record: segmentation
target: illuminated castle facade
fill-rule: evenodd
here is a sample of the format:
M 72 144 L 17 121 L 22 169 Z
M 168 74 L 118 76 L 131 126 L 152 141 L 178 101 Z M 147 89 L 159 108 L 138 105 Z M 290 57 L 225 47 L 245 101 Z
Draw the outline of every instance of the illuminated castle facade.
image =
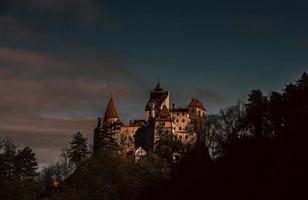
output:
M 156 87 L 151 91 L 149 99 L 145 107 L 144 119 L 132 121 L 128 124 L 124 124 L 120 119 L 112 96 L 110 98 L 103 120 L 98 117 L 98 124 L 94 132 L 94 145 L 97 144 L 97 136 L 102 128 L 107 128 L 111 132 L 119 147 L 121 153 L 125 154 L 130 152 L 134 152 L 141 147 L 148 150 L 150 148 L 155 150 L 155 146 L 159 141 L 162 134 L 170 134 L 185 144 L 193 144 L 196 140 L 196 131 L 194 130 L 193 121 L 197 120 L 205 123 L 205 114 L 206 110 L 203 105 L 199 100 L 192 98 L 190 102 L 186 108 L 176 108 L 173 104 L 170 108 L 170 93 L 161 88 L 160 83 L 157 83 Z M 136 137 L 141 134 L 145 135 L 143 145 L 138 144 Z

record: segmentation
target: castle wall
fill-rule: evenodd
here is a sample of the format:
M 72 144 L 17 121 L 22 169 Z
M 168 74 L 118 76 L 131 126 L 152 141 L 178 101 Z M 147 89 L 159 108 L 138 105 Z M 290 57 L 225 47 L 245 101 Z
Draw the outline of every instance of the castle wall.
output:
M 197 107 L 191 107 L 187 110 L 189 110 L 189 115 L 190 113 L 191 118 L 199 117 L 200 118 L 205 118 L 205 111 Z
M 173 133 L 175 137 L 176 138 L 181 141 L 185 144 L 191 143 L 193 142 L 195 138 L 195 134 L 193 132 L 193 128 L 191 125 L 191 119 L 189 114 L 188 111 L 175 110 L 171 112 L 171 113 L 173 121 Z

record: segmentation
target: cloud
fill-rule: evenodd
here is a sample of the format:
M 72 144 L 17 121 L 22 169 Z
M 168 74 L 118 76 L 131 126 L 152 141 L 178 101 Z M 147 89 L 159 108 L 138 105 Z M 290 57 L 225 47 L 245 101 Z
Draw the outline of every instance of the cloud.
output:
M 191 98 L 196 98 L 200 100 L 203 104 L 207 110 L 208 113 L 217 112 L 221 107 L 227 100 L 226 98 L 217 92 L 213 90 L 203 87 L 195 87 L 190 85 L 184 84 L 182 85 L 174 85 L 170 87 L 171 95 L 171 103 L 175 103 L 177 105 L 175 106 L 184 107 L 188 106 L 189 102 L 190 102 Z
M 48 54 L 44 53 L 35 53 L 33 52 L 20 49 L 4 48 L 0 48 L 0 61 L 10 64 L 18 64 L 22 66 L 31 67 L 36 67 L 38 66 L 43 67 L 47 67 L 51 65 L 55 67 L 64 66 L 62 65 L 68 64 L 64 62 L 66 61 L 62 61 L 59 59 L 55 60 L 51 58 Z
M 88 136 L 89 143 L 92 143 L 92 130 L 96 123 L 94 118 L 87 119 L 79 118 L 80 119 L 51 118 L 35 115 L 29 114 L 20 114 L 20 116 L 14 119 L 7 124 L 0 123 L 0 131 L 2 137 L 9 137 L 13 139 L 15 143 L 19 144 L 21 147 L 26 146 L 30 146 L 34 151 L 40 163 L 51 163 L 57 161 L 59 158 L 59 154 L 61 149 L 68 146 L 73 134 L 80 130 L 87 138 Z
M 73 134 L 80 131 L 89 138 L 90 143 L 92 143 L 93 128 L 96 126 L 96 115 L 103 115 L 106 104 L 104 96 L 107 96 L 111 91 L 115 93 L 118 99 L 125 101 L 131 97 L 126 86 L 114 84 L 110 85 L 104 83 L 87 80 L 70 80 L 62 79 L 49 81 L 25 80 L 10 78 L 0 75 L 0 92 L 3 96 L 0 100 L 0 132 L 2 137 L 10 137 L 17 143 L 23 146 L 28 145 L 34 149 L 40 162 L 53 162 L 57 160 L 61 148 L 68 146 Z M 47 155 L 40 153 L 49 151 Z
M 212 102 L 221 103 L 227 100 L 226 99 L 226 98 L 221 95 L 218 93 L 214 91 L 203 88 L 195 88 L 193 91 L 194 95 L 198 97 L 198 98 L 205 99 L 209 102 Z
M 34 51 L 17 48 L 0 48 L 0 62 L 2 70 L 5 71 L 15 77 L 21 78 L 25 77 L 35 79 L 82 79 L 86 80 L 89 79 L 97 81 L 111 82 L 128 83 L 131 85 L 139 86 L 145 83 L 143 79 L 130 70 L 127 57 L 123 54 L 100 48 L 68 48 L 64 51 L 52 51 L 54 52 Z
M 101 2 L 94 0 L 73 0 L 75 1 L 67 0 L 30 0 L 26 1 L 22 0 L 11 0 L 5 3 L 0 3 L 0 5 L 6 7 L 6 13 L 7 15 L 19 17 L 19 16 L 28 21 L 34 21 L 32 17 L 36 17 L 35 23 L 43 27 L 50 25 L 57 26 L 65 24 L 73 23 L 80 26 L 80 25 L 89 24 L 103 26 L 109 30 L 114 31 L 117 27 L 117 22 L 111 14 Z
M 86 31 L 91 27 L 96 29 L 97 32 L 104 31 L 114 32 L 119 30 L 119 23 L 106 8 L 101 2 L 93 0 L 39 0 L 12 0 L 8 1 L 0 1 L 0 14 L 0 37 L 2 40 L 2 45 L 10 45 L 14 46 L 19 45 L 29 45 L 32 47 L 54 47 L 72 47 L 76 44 L 80 44 L 80 38 L 73 32 L 69 36 L 65 36 L 67 32 L 78 29 L 82 29 Z
M 51 44 L 59 40 L 55 37 L 39 29 L 39 27 L 34 24 L 30 21 L 26 20 L 23 18 L 18 16 L 10 15 L 0 15 L 0 36 L 2 40 L 2 44 L 10 44 L 14 45 L 19 44 L 27 44 L 36 45 L 45 43 L 49 43 Z
M 245 20 L 243 21 L 239 21 L 230 25 L 230 30 L 243 34 L 246 34 L 258 36 L 262 35 L 267 36 L 267 37 L 280 42 L 282 41 L 286 44 L 293 45 L 304 48 L 308 48 L 307 42 L 307 38 L 302 36 L 303 35 L 294 35 L 290 32 L 279 28 L 279 24 L 275 24 L 272 22 L 268 20 L 267 21 L 261 20 Z

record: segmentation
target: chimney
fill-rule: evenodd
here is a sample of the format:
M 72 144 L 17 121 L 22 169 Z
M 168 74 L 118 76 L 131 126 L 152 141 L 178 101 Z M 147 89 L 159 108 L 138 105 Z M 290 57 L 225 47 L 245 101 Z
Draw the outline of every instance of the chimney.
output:
M 129 123 L 130 126 L 132 126 L 132 120 L 130 120 Z
M 175 108 L 175 104 L 173 102 L 172 107 L 173 111 Z

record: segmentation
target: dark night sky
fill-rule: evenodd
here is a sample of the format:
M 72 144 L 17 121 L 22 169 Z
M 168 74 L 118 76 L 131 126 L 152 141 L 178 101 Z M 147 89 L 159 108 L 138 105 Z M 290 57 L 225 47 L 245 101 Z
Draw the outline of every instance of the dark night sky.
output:
M 293 1 L 264 0 L 254 1 L 207 1 L 181 0 L 141 1 L 51 0 L 0 0 L 0 136 L 10 137 L 22 146 L 29 145 L 34 149 L 41 164 L 53 162 L 58 158 L 59 150 L 68 145 L 72 135 L 80 129 L 92 141 L 92 130 L 96 123 L 95 118 L 104 113 L 109 94 L 113 93 L 121 117 L 124 121 L 143 117 L 143 109 L 149 92 L 159 77 L 163 87 L 171 92 L 173 102 L 180 106 L 186 106 L 191 97 L 198 97 L 205 105 L 210 113 L 217 112 L 220 108 L 234 103 L 238 100 L 244 100 L 248 92 L 253 89 L 261 89 L 267 94 L 273 90 L 280 90 L 284 84 L 295 79 L 304 71 L 308 69 L 308 4 L 303 1 Z

